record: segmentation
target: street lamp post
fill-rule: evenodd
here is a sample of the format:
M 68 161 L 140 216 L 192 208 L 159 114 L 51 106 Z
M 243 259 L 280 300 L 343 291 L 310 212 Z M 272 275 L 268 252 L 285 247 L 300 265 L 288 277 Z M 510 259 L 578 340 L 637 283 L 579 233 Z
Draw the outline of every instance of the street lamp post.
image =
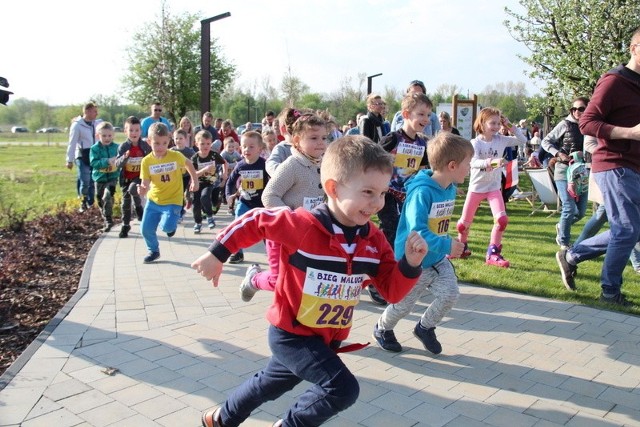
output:
M 207 19 L 201 20 L 201 103 L 201 115 L 210 110 L 211 86 L 210 64 L 211 64 L 210 58 L 211 54 L 210 25 L 211 23 L 221 19 L 226 18 L 231 16 L 230 11 Z
M 379 74 L 372 75 L 367 77 L 367 95 L 371 94 L 372 92 L 372 79 L 374 78 L 382 75 L 382 73 L 377 73 Z

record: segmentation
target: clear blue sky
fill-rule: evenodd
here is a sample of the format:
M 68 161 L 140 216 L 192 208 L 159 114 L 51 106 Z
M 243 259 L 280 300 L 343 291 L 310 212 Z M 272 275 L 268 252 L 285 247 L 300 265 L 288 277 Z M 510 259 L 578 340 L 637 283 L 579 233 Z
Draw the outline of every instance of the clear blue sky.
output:
M 269 78 L 272 86 L 277 87 L 288 68 L 315 92 L 328 93 L 337 90 L 341 81 L 350 77 L 355 84 L 359 72 L 383 75 L 374 79 L 374 91 L 381 91 L 385 86 L 403 89 L 410 80 L 422 79 L 431 93 L 439 84 L 456 84 L 464 94 L 481 92 L 487 85 L 510 81 L 525 83 L 530 95 L 540 91 L 524 72 L 527 67 L 515 54 L 527 54 L 527 49 L 512 38 L 502 23 L 506 18 L 504 6 L 522 10 L 517 0 L 488 1 L 466 0 L 383 0 L 358 1 L 328 0 L 318 2 L 237 0 L 167 0 L 171 13 L 200 13 L 205 18 L 231 11 L 231 17 L 211 24 L 211 35 L 217 38 L 226 58 L 236 65 L 239 72 L 238 85 L 259 92 L 265 79 Z M 101 2 L 73 0 L 49 1 L 22 0 L 3 3 L 0 37 L 3 42 L 0 74 L 9 80 L 14 96 L 45 101 L 51 105 L 78 104 L 86 102 L 94 94 L 115 95 L 121 90 L 120 80 L 126 68 L 126 48 L 142 23 L 158 19 L 161 0 L 116 0 Z

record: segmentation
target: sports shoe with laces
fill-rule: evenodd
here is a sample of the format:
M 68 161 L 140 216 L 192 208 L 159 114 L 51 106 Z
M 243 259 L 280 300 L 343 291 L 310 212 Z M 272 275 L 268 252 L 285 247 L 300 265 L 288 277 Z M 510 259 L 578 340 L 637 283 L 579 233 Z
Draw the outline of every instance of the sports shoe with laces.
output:
M 625 295 L 619 292 L 616 294 L 611 296 L 607 296 L 603 293 L 602 292 L 599 301 L 605 303 L 621 306 L 630 306 L 633 304 L 626 300 L 626 299 Z
M 156 260 L 160 257 L 160 253 L 158 252 L 150 252 L 144 257 L 143 262 L 146 263 L 150 263 Z
M 413 331 L 415 337 L 419 339 L 427 350 L 434 354 L 440 354 L 442 350 L 442 346 L 437 339 L 435 332 L 435 327 L 430 328 L 426 329 L 418 322 Z
M 229 259 L 229 263 L 234 264 L 240 263 L 244 261 L 244 258 L 243 253 L 239 252 L 238 253 L 232 254 Z
M 119 238 L 124 238 L 128 237 L 128 232 L 129 232 L 131 228 L 130 225 L 122 225 L 119 235 Z
M 195 224 L 193 230 L 195 234 L 200 234 L 202 225 L 200 224 Z
M 493 244 L 488 247 L 486 258 L 486 265 L 492 265 L 504 268 L 508 268 L 510 265 L 509 261 L 505 260 L 501 254 L 502 245 L 495 245 Z
M 213 229 L 216 225 L 215 221 L 213 217 L 208 217 L 207 220 L 209 229 Z
M 103 228 L 103 232 L 109 232 L 113 226 L 113 221 L 109 220 L 106 220 Z
M 258 264 L 252 264 L 247 270 L 244 278 L 240 286 L 239 291 L 240 289 L 241 299 L 245 302 L 249 302 L 253 297 L 258 290 L 251 282 L 253 277 L 258 273 L 262 271 Z
M 561 273 L 562 281 L 567 290 L 574 291 L 576 288 L 574 279 L 577 273 L 577 266 L 569 263 L 566 259 L 567 249 L 562 249 L 556 253 L 556 259 Z
M 208 411 L 202 414 L 201 422 L 203 427 L 222 427 L 221 419 L 220 418 L 220 414 L 221 408 L 216 408 L 216 409 Z
M 385 306 L 387 305 L 387 301 L 382 297 L 374 286 L 370 285 L 367 287 L 371 300 L 376 304 Z
M 174 231 L 168 232 L 166 233 L 169 238 L 173 237 L 175 235 L 176 231 L 177 230 L 172 230 Z
M 397 340 L 393 330 L 383 330 L 379 329 L 377 322 L 374 328 L 373 333 L 373 337 L 381 348 L 388 351 L 393 352 L 401 352 L 402 348 L 401 344 Z

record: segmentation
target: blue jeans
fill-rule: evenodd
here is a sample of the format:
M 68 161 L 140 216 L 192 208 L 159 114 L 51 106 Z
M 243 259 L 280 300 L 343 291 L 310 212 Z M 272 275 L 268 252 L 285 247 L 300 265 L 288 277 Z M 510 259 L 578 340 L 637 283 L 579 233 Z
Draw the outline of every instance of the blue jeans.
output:
M 585 216 L 588 200 L 587 194 L 586 192 L 580 195 L 578 202 L 570 196 L 567 190 L 568 184 L 567 180 L 555 180 L 558 194 L 562 203 L 559 225 L 559 235 L 560 243 L 567 246 L 570 244 L 571 230 L 571 226 Z
M 173 204 L 165 205 L 160 205 L 155 203 L 150 200 L 147 200 L 141 224 L 141 229 L 147 248 L 150 252 L 159 252 L 159 243 L 156 234 L 159 223 L 162 225 L 162 231 L 168 233 L 177 230 L 177 224 L 182 206 Z
M 235 217 L 236 219 L 240 217 L 250 210 L 252 209 L 246 204 L 240 200 L 239 199 L 236 203 L 235 210 Z M 241 249 L 236 253 L 241 254 L 243 254 L 243 250 Z
M 93 205 L 94 201 L 94 197 L 95 191 L 94 186 L 94 182 L 92 178 L 92 171 L 91 167 L 83 162 L 81 158 L 77 158 L 75 162 L 77 169 L 77 178 L 79 183 L 79 187 L 78 191 L 80 195 L 82 195 L 83 200 L 89 205 Z
M 346 409 L 356 402 L 360 390 L 357 380 L 334 351 L 318 336 L 303 336 L 292 334 L 271 325 L 268 332 L 269 345 L 273 354 L 266 367 L 235 389 L 221 408 L 221 420 L 225 427 L 234 427 L 239 425 L 249 417 L 252 411 L 265 402 L 278 398 L 304 380 L 313 383 L 289 409 L 283 418 L 285 427 L 305 427 L 318 426 L 341 411 Z
M 610 225 L 610 230 L 592 237 L 573 247 L 569 252 L 568 259 L 576 263 L 593 258 L 606 253 L 601 274 L 601 284 L 603 293 L 610 295 L 620 292 L 622 284 L 622 273 L 633 249 L 640 239 L 640 173 L 628 168 L 619 168 L 595 173 L 594 177 L 602 193 Z
M 574 243 L 576 245 L 589 238 L 596 235 L 608 220 L 605 209 L 604 204 L 599 204 L 597 208 L 594 212 L 592 216 L 587 222 L 584 226 L 581 233 Z

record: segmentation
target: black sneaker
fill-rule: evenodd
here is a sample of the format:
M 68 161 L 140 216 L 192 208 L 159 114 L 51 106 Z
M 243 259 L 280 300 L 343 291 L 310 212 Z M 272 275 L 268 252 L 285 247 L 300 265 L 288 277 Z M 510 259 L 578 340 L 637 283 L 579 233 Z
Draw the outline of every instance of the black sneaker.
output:
M 113 226 L 114 225 L 112 221 L 106 221 L 103 228 L 103 232 L 109 232 Z
M 89 208 L 89 207 L 86 201 L 82 201 L 81 206 L 79 209 L 79 212 L 82 213 L 88 210 Z
M 234 264 L 240 263 L 244 261 L 244 258 L 243 253 L 239 252 L 238 253 L 232 254 L 229 259 L 229 263 Z
M 177 230 L 172 230 L 174 231 L 168 232 L 166 233 L 169 238 L 173 237 L 175 235 L 176 231 Z
M 129 232 L 131 228 L 130 225 L 122 225 L 119 235 L 119 238 L 124 238 L 128 237 L 128 232 Z
M 575 291 L 576 288 L 574 279 L 577 273 L 577 266 L 570 264 L 566 259 L 567 249 L 562 249 L 556 253 L 556 259 L 560 270 L 563 283 L 566 288 L 571 291 Z
M 393 330 L 381 330 L 378 328 L 378 324 L 374 325 L 373 337 L 381 348 L 388 351 L 393 352 L 401 352 L 402 348 L 401 344 L 397 340 Z
M 612 296 L 606 296 L 602 292 L 599 301 L 605 303 L 621 306 L 630 306 L 633 304 L 626 300 L 626 299 L 625 295 L 619 292 L 618 293 Z
M 143 262 L 146 263 L 150 263 L 156 260 L 160 257 L 160 253 L 158 252 L 149 252 L 147 256 L 144 257 Z
M 435 327 L 427 329 L 423 328 L 419 322 L 415 327 L 413 332 L 416 337 L 422 342 L 425 348 L 429 351 L 434 354 L 440 354 L 442 350 L 442 346 L 437 339 L 435 332 Z
M 382 297 L 374 286 L 370 285 L 367 287 L 371 299 L 374 303 L 380 305 L 385 306 L 388 304 L 386 300 Z

